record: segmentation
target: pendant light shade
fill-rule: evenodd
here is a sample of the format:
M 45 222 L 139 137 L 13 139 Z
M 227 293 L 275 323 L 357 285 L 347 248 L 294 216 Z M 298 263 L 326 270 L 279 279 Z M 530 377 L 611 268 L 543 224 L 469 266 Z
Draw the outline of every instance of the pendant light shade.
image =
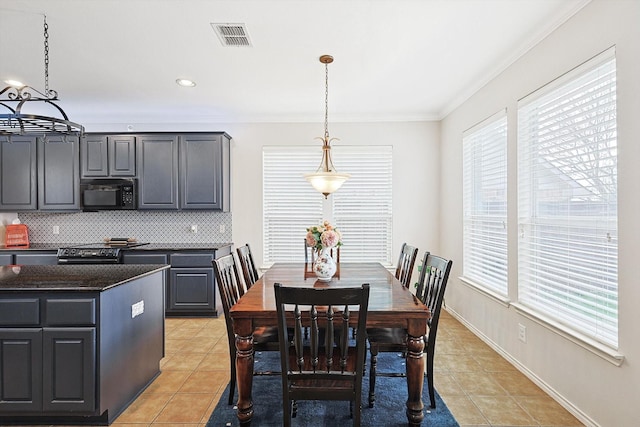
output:
M 333 165 L 331 154 L 331 149 L 330 142 L 338 138 L 330 138 L 328 130 L 328 64 L 333 62 L 333 57 L 329 55 L 324 55 L 320 57 L 320 62 L 325 64 L 325 125 L 324 136 L 316 138 L 323 142 L 321 163 L 315 173 L 304 174 L 305 179 L 318 191 L 326 197 L 340 188 L 344 182 L 349 179 L 351 175 L 346 173 L 338 173 Z

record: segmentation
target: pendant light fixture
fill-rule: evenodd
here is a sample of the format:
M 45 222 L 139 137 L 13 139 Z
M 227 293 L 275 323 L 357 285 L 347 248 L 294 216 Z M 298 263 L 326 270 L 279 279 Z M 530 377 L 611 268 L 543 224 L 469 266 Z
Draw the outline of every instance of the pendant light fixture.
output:
M 44 16 L 44 66 L 45 88 L 44 93 L 17 81 L 4 81 L 8 85 L 0 91 L 0 135 L 11 137 L 11 135 L 20 135 L 29 133 L 40 134 L 47 134 L 80 135 L 85 131 L 82 125 L 69 121 L 63 109 L 53 101 L 58 101 L 58 93 L 54 90 L 49 88 L 49 78 L 48 71 L 49 59 L 48 26 L 45 14 Z M 59 113 L 61 117 L 52 117 L 26 113 L 25 110 L 35 102 L 40 102 L 52 107 Z
M 324 137 L 316 137 L 323 142 L 322 150 L 322 157 L 320 165 L 316 172 L 303 175 L 305 179 L 318 191 L 326 197 L 330 194 L 338 190 L 346 180 L 350 178 L 351 174 L 341 173 L 337 172 L 332 162 L 330 143 L 338 138 L 330 138 L 328 128 L 328 64 L 333 63 L 333 57 L 329 55 L 322 55 L 319 59 L 321 63 L 325 64 L 325 110 Z

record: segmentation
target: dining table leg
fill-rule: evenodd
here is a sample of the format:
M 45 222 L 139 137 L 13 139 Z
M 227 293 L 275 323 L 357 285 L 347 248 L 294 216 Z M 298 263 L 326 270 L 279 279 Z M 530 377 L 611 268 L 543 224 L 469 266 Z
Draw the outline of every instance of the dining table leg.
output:
M 424 418 L 422 397 L 426 359 L 424 352 L 425 345 L 424 336 L 426 334 L 425 325 L 419 323 L 412 326 L 410 321 L 408 335 L 406 365 L 406 377 L 408 389 L 408 398 L 406 404 L 406 411 L 409 427 L 416 427 L 420 426 Z
M 234 322 L 234 329 L 236 332 L 236 338 L 235 343 L 237 352 L 236 355 L 236 371 L 238 394 L 237 411 L 237 415 L 240 425 L 244 427 L 250 426 L 254 414 L 252 398 L 252 385 L 254 365 L 253 340 L 252 326 L 250 321 L 237 319 Z

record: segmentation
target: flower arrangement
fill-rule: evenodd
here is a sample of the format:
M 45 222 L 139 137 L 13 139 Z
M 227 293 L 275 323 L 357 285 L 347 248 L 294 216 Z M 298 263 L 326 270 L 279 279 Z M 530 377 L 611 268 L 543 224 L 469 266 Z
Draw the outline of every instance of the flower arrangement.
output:
M 307 228 L 306 241 L 307 245 L 319 252 L 324 248 L 330 248 L 342 246 L 342 235 L 337 229 L 331 225 L 329 221 L 324 221 L 322 225 L 318 226 L 314 226 Z

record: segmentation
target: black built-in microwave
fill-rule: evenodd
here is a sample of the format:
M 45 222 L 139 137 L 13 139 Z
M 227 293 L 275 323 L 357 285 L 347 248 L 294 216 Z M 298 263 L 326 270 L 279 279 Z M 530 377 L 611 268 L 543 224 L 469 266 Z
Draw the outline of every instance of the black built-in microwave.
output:
M 86 211 L 111 210 L 135 210 L 137 207 L 137 181 L 134 179 L 86 179 L 81 181 L 82 209 Z

